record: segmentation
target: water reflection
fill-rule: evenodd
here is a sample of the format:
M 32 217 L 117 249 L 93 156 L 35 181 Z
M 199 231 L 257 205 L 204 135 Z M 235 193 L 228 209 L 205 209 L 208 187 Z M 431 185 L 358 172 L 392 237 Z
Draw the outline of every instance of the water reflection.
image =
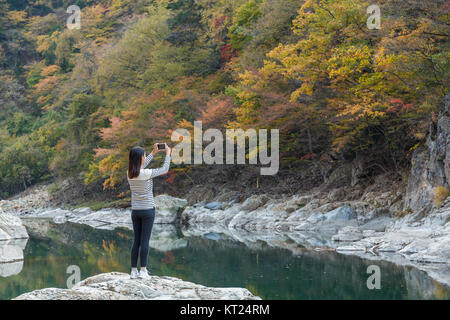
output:
M 151 237 L 150 246 L 151 248 L 156 249 L 160 251 L 168 251 L 177 249 L 185 247 L 188 245 L 188 241 L 184 238 L 182 234 L 174 225 L 166 224 L 154 224 Z
M 15 240 L 0 241 L 0 277 L 7 277 L 18 274 L 22 271 L 24 255 L 23 250 L 25 249 L 28 239 L 13 239 Z
M 387 262 L 366 260 L 333 252 L 318 252 L 304 248 L 292 242 L 286 249 L 281 249 L 260 240 L 253 242 L 250 248 L 245 244 L 235 240 L 224 234 L 209 232 L 201 236 L 189 235 L 187 231 L 182 232 L 169 225 L 155 226 L 151 242 L 153 249 L 150 253 L 149 264 L 152 274 L 172 276 L 208 286 L 227 287 L 245 287 L 255 294 L 267 299 L 449 299 L 449 289 L 432 280 L 423 272 L 413 268 L 401 267 Z M 30 237 L 24 251 L 25 259 L 21 273 L 0 278 L 0 299 L 9 299 L 31 290 L 47 287 L 65 287 L 67 277 L 66 270 L 69 265 L 78 265 L 84 278 L 100 273 L 114 271 L 129 272 L 129 250 L 132 240 L 132 232 L 126 228 L 111 230 L 98 230 L 85 225 L 72 223 L 56 224 L 50 221 L 40 220 L 31 220 L 26 222 Z M 381 267 L 381 290 L 370 290 L 366 288 L 367 266 L 375 263 Z

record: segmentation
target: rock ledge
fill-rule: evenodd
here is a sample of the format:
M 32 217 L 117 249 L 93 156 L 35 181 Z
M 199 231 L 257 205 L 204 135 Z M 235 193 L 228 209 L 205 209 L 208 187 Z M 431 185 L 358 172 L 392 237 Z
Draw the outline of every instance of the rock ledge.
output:
M 14 300 L 207 300 L 211 299 L 242 300 L 260 300 L 260 298 L 254 295 L 244 288 L 218 288 L 208 287 L 185 281 L 174 277 L 162 276 L 151 276 L 150 279 L 131 279 L 127 273 L 114 272 L 97 275 L 86 279 L 80 282 L 70 289 L 48 288 L 37 290 L 17 296 Z

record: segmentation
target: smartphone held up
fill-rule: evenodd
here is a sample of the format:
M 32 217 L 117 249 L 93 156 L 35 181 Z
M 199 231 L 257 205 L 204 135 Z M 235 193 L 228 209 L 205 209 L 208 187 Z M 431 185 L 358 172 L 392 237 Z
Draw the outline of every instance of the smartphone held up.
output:
M 158 150 L 164 150 L 165 148 L 165 143 L 158 143 L 157 146 Z

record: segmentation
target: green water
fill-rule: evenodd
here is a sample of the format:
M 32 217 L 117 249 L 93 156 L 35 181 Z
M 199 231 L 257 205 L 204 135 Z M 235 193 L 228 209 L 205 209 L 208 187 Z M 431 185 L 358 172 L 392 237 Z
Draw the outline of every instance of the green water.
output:
M 244 287 L 264 299 L 446 299 L 450 298 L 449 289 L 429 278 L 424 272 L 408 267 L 401 267 L 385 262 L 375 262 L 331 252 L 318 252 L 299 248 L 294 255 L 291 251 L 267 246 L 263 243 L 256 249 L 251 249 L 239 242 L 228 240 L 215 240 L 199 237 L 186 237 L 187 246 L 166 252 L 150 249 L 149 266 L 152 273 L 156 275 L 168 275 L 208 286 L 223 287 Z M 23 268 L 18 274 L 6 277 L 0 277 L 0 299 L 11 299 L 25 292 L 46 287 L 56 287 L 65 288 L 68 276 L 66 272 L 68 266 L 75 265 L 80 267 L 82 279 L 100 273 L 114 271 L 129 272 L 129 250 L 133 236 L 131 230 L 119 229 L 112 231 L 94 229 L 88 226 L 71 223 L 58 225 L 50 222 L 46 223 L 30 232 L 31 236 L 25 247 Z M 368 290 L 366 283 L 368 276 L 367 267 L 372 264 L 377 264 L 381 271 L 381 289 Z

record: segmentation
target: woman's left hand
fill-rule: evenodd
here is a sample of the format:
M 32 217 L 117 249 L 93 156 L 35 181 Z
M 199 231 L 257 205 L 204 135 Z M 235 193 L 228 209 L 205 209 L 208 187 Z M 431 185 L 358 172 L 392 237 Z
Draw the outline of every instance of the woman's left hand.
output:
M 158 148 L 158 143 L 155 143 L 153 147 L 153 149 L 151 153 L 153 156 L 160 151 Z

